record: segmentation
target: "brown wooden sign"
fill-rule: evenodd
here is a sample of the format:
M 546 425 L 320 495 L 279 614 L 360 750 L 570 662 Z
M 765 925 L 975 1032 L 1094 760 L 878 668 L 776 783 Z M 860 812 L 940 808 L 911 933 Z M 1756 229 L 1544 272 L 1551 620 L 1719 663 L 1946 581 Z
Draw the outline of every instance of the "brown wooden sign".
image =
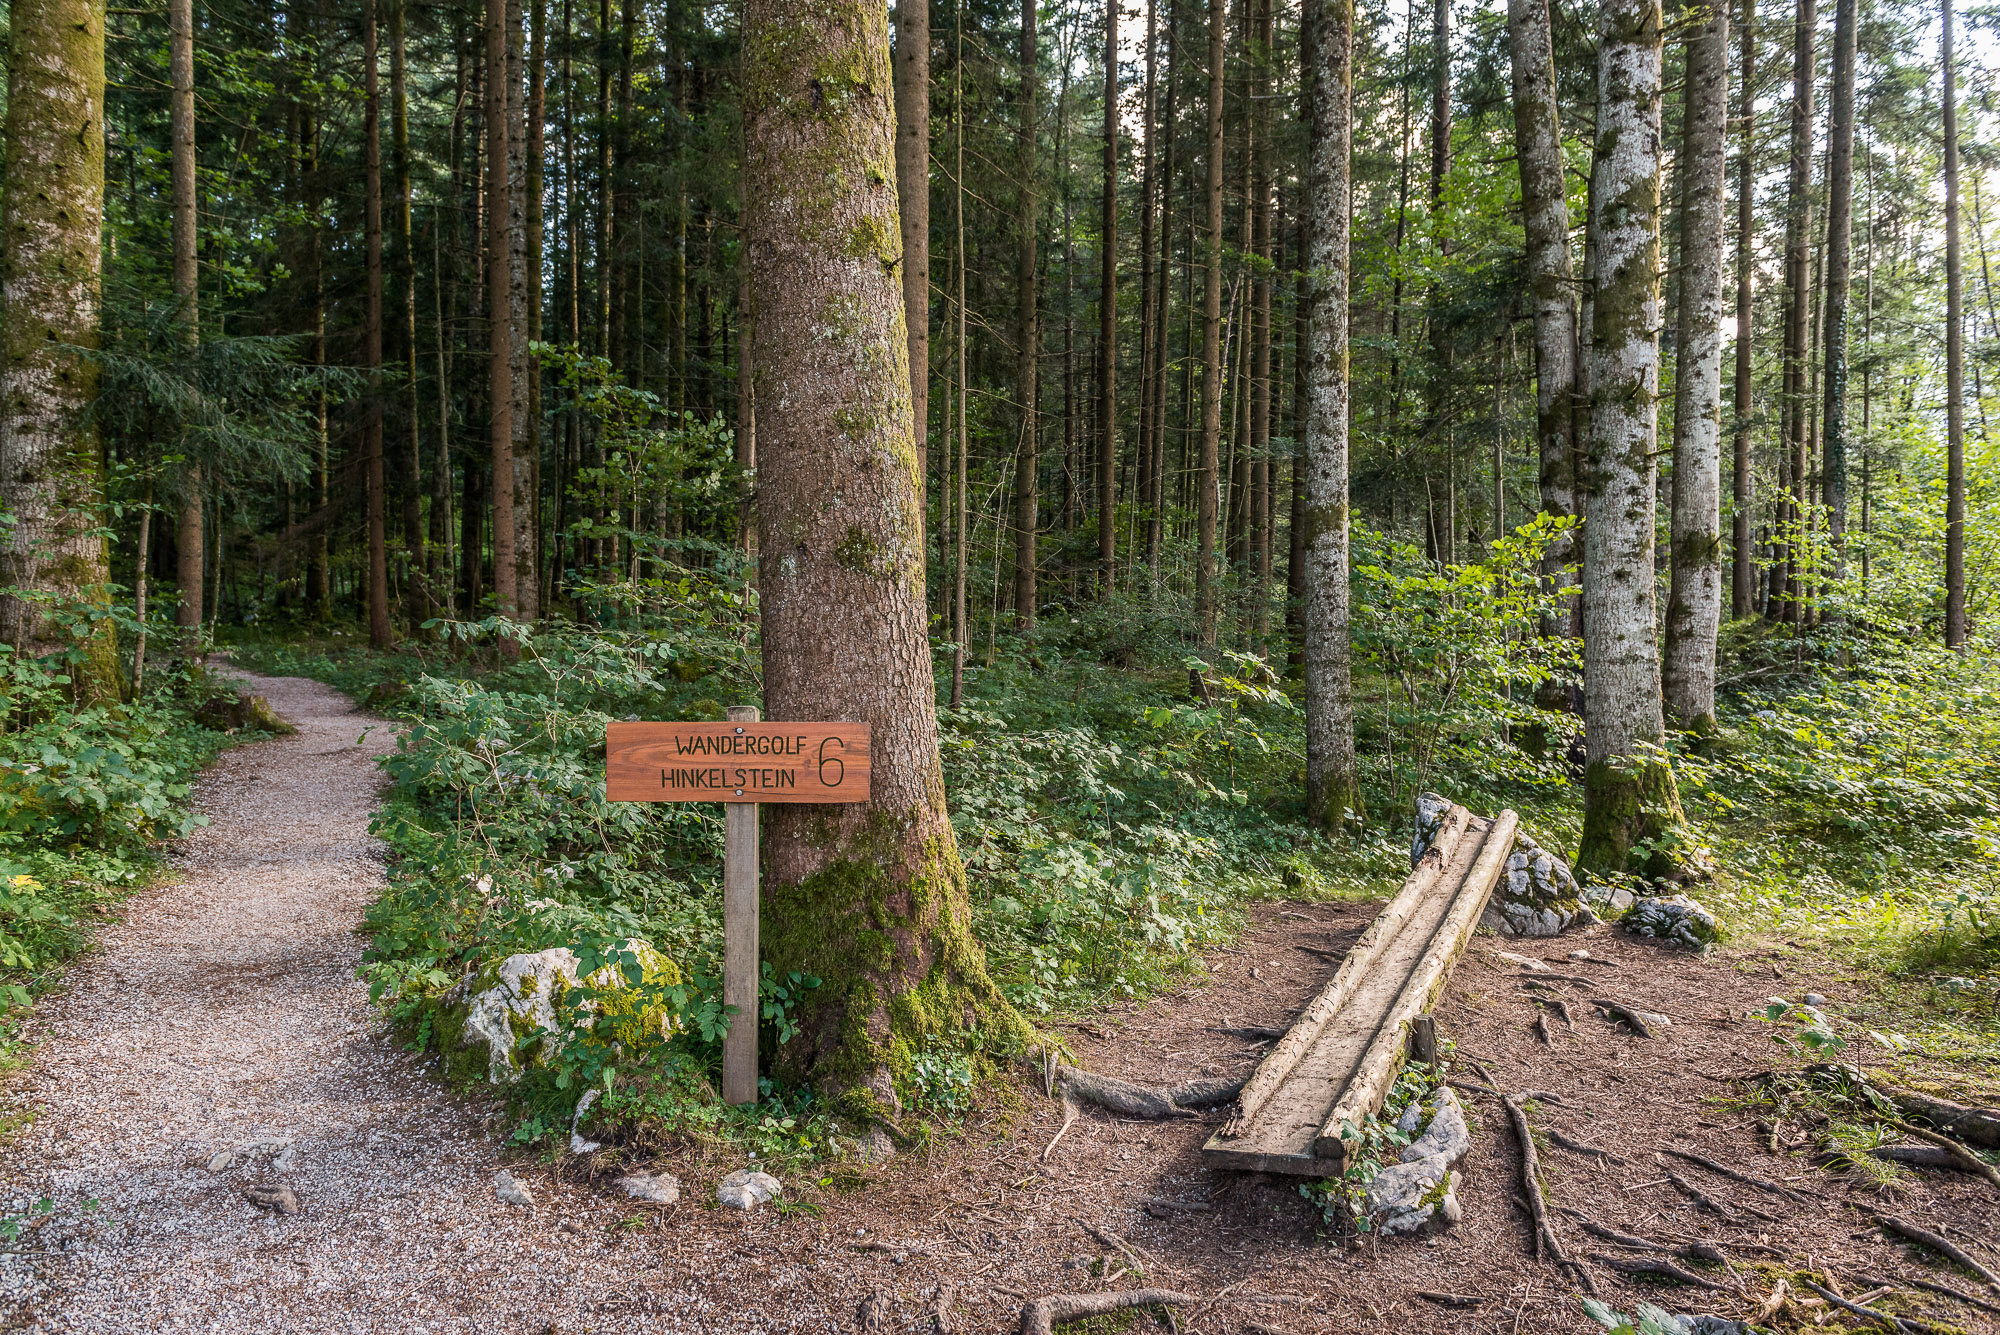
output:
M 870 797 L 870 727 L 865 723 L 724 722 L 614 722 L 607 726 L 607 798 L 613 801 L 763 803 L 860 803 Z

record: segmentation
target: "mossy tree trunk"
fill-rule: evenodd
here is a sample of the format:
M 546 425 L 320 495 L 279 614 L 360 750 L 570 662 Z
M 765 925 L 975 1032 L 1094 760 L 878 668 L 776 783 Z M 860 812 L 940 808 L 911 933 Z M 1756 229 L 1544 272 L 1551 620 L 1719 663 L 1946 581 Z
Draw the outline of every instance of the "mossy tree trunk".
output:
M 910 372 L 913 433 L 919 466 L 920 486 L 927 478 L 930 275 L 930 53 L 931 43 L 930 0 L 899 0 L 896 6 L 895 99 L 897 114 L 897 177 L 903 257 L 902 276 Z
M 1579 871 L 1598 874 L 1624 873 L 1635 845 L 1655 838 L 1681 819 L 1673 779 L 1654 749 L 1664 740 L 1659 659 L 1655 635 L 1654 553 L 1660 290 L 1662 16 L 1659 0 L 1607 0 L 1600 10 L 1599 113 L 1593 166 L 1591 238 L 1594 243 L 1591 431 L 1585 504 L 1583 589 L 1587 728 L 1586 808 Z
M 748 0 L 744 25 L 746 189 L 752 301 L 758 313 L 759 562 L 766 717 L 779 720 L 868 722 L 872 728 L 872 801 L 861 805 L 775 805 L 766 813 L 766 957 L 779 974 L 802 969 L 823 980 L 802 1001 L 799 1034 L 777 1054 L 781 1070 L 839 1094 L 852 1112 L 892 1120 L 901 1106 L 896 1083 L 928 1041 L 967 1042 L 974 1026 L 1018 1038 L 1023 1026 L 991 982 L 971 933 L 964 871 L 946 811 L 926 618 L 924 529 L 910 407 L 886 10 L 852 0 L 808 8 L 785 0 Z
M 1305 15 L 1311 59 L 1306 73 L 1311 135 L 1308 166 L 1310 325 L 1306 368 L 1305 477 L 1304 679 L 1306 690 L 1308 820 L 1315 826 L 1336 830 L 1361 813 L 1354 740 L 1349 623 L 1349 419 L 1351 394 L 1349 345 L 1351 145 L 1353 0 L 1308 0 Z
M 100 240 L 104 187 L 104 7 L 100 0 L 41 0 L 12 7 L 8 72 L 0 274 L 0 503 L 13 513 L 14 525 L 0 542 L 0 584 L 62 601 L 108 603 L 108 554 L 99 527 L 104 496 L 98 437 L 91 415 L 99 378 L 96 365 L 77 351 L 97 346 L 101 274 Z M 22 653 L 43 654 L 67 648 L 41 602 L 34 598 L 0 597 L 0 636 Z M 84 698 L 116 697 L 120 674 L 114 633 L 106 620 L 73 675 Z
M 1722 251 L 1726 157 L 1728 20 L 1725 0 L 1709 0 L 1688 40 L 1684 82 L 1683 142 L 1679 158 L 1682 183 L 1680 262 L 1682 272 L 1676 344 L 1677 365 L 1670 537 L 1671 582 L 1665 629 L 1664 695 L 1666 711 L 1682 729 L 1705 734 L 1715 727 L 1716 650 L 1723 603 L 1720 498 L 1721 481 Z
M 197 148 L 195 118 L 193 0 L 173 0 L 169 6 L 170 66 L 169 138 L 170 144 L 172 283 L 175 297 L 180 305 L 190 361 L 194 361 L 199 345 Z M 204 486 L 199 460 L 191 460 L 181 472 L 176 534 L 176 574 L 180 597 L 175 624 L 196 629 L 203 623 L 205 558 L 203 522 Z

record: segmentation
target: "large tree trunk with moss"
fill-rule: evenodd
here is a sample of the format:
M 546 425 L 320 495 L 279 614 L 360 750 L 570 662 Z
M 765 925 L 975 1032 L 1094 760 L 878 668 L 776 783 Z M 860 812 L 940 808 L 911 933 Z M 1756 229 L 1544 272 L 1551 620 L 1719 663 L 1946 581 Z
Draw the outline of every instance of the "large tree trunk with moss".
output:
M 900 1107 L 896 1086 L 920 1048 L 982 1023 L 1016 1035 L 1021 1025 L 988 977 L 970 932 L 965 877 L 945 805 L 925 604 L 925 547 L 904 322 L 886 11 L 851 0 L 811 9 L 781 0 L 748 0 L 744 24 L 745 171 L 752 298 L 758 314 L 759 541 L 765 716 L 779 720 L 864 722 L 872 726 L 871 801 L 849 806 L 777 805 L 766 814 L 766 955 L 780 975 L 801 969 L 822 979 L 796 1012 L 801 1032 L 777 1054 L 780 1069 L 838 1093 L 852 1112 L 892 1120 Z
M 1577 314 L 1548 0 L 1510 0 L 1508 21 L 1516 150 L 1520 178 L 1528 283 L 1532 299 L 1537 382 L 1536 411 L 1540 506 L 1543 512 L 1560 517 L 1575 515 L 1575 421 Z M 1574 558 L 1574 538 L 1566 536 L 1549 546 L 1542 569 L 1552 581 Z M 1549 705 L 1559 705 L 1566 696 L 1561 682 L 1554 682 Z M 1574 628 L 1550 626 L 1545 633 L 1559 634 Z
M 927 476 L 930 267 L 929 263 L 930 69 L 930 0 L 899 0 L 896 6 L 895 99 L 897 114 L 897 179 L 903 252 L 902 277 L 910 370 L 913 433 L 919 465 L 920 487 Z
M 99 379 L 96 365 L 78 352 L 98 343 L 104 174 L 104 7 L 96 0 L 42 0 L 12 7 L 1 234 L 6 246 L 0 269 L 0 501 L 16 521 L 0 549 L 0 585 L 63 600 L 108 604 L 108 553 L 100 530 L 103 489 L 98 437 L 90 415 Z M 68 647 L 38 601 L 0 596 L 0 636 L 20 653 L 41 654 Z M 91 698 L 115 697 L 120 674 L 114 633 L 106 620 L 75 676 L 80 695 Z
M 1671 583 L 1665 630 L 1664 692 L 1666 712 L 1684 729 L 1708 733 L 1715 725 L 1716 646 L 1723 599 L 1720 521 L 1722 261 L 1727 96 L 1727 0 L 1711 0 L 1688 44 L 1684 85 L 1683 141 L 1680 159 L 1682 209 L 1680 255 L 1682 274 L 1676 345 L 1677 364 L 1670 539 Z
M 1307 0 L 1304 21 L 1311 33 L 1305 45 L 1312 57 L 1306 72 L 1311 133 L 1308 167 L 1310 322 L 1306 392 L 1304 544 L 1304 681 L 1306 690 L 1308 822 L 1335 830 L 1361 813 L 1354 740 L 1349 623 L 1349 419 L 1351 394 L 1348 320 L 1353 17 L 1352 0 Z
M 1681 819 L 1672 776 L 1653 751 L 1664 739 L 1659 658 L 1655 638 L 1654 552 L 1660 299 L 1661 104 L 1662 18 L 1659 0 L 1608 0 L 1600 7 L 1599 110 L 1593 168 L 1591 238 L 1594 242 L 1591 430 L 1585 505 L 1583 598 L 1586 677 L 1586 805 L 1579 871 L 1603 875 L 1625 872 L 1634 845 L 1653 838 Z

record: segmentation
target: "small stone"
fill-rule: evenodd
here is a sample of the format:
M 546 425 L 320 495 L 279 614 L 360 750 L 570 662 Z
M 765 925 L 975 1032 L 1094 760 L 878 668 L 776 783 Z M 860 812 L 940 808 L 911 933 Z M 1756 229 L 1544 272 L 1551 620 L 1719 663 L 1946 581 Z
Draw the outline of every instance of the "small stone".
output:
M 299 1213 L 300 1203 L 292 1187 L 280 1184 L 255 1184 L 244 1189 L 243 1196 L 254 1205 L 287 1216 Z
M 296 1147 L 288 1146 L 272 1160 L 272 1167 L 275 1171 L 288 1172 L 296 1166 Z
M 778 1179 L 761 1171 L 746 1169 L 731 1173 L 718 1184 L 717 1199 L 719 1204 L 745 1209 L 770 1201 L 782 1192 L 782 1186 Z
M 518 1206 L 532 1208 L 535 1204 L 532 1194 L 527 1186 L 509 1172 L 503 1170 L 495 1174 L 492 1181 L 496 1197 L 502 1202 Z
M 1548 965 L 1539 959 L 1528 957 L 1517 953 L 1501 950 L 1496 950 L 1491 953 L 1497 958 L 1520 967 L 1539 972 L 1548 971 Z
M 1593 958 L 1588 950 L 1580 949 L 1569 953 L 1567 957 L 1572 960 L 1588 960 Z
M 642 1172 L 635 1172 L 617 1179 L 617 1184 L 629 1198 L 653 1203 L 672 1204 L 678 1201 L 680 1196 L 680 1184 L 674 1176 L 667 1174 L 656 1175 Z
M 1817 1008 L 1826 1006 L 1829 1002 L 1826 997 L 1817 993 L 1807 993 L 1804 998 L 1804 1004 Z
M 234 1166 L 236 1159 L 235 1153 L 228 1151 L 215 1153 L 208 1161 L 207 1170 L 213 1173 L 223 1172 Z
M 1463 1109 L 1454 1091 L 1447 1087 L 1438 1091 L 1435 1110 L 1423 1134 L 1402 1151 L 1400 1158 L 1405 1163 L 1428 1157 L 1440 1157 L 1448 1164 L 1454 1164 L 1471 1149 L 1471 1140 Z
M 1650 1027 L 1659 1028 L 1672 1027 L 1673 1021 L 1667 1016 L 1662 1014 L 1635 1010 L 1634 1014 Z

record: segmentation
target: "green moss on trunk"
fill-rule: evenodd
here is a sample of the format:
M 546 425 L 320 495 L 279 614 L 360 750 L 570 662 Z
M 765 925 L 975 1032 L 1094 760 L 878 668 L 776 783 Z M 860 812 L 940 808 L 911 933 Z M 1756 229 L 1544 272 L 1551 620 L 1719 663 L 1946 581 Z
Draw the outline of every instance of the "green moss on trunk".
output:
M 1600 761 L 1589 766 L 1586 772 L 1586 815 L 1576 869 L 1580 877 L 1606 879 L 1632 873 L 1650 879 L 1674 879 L 1682 870 L 1672 851 L 1673 835 L 1685 822 L 1671 768 L 1661 760 L 1643 757 Z

